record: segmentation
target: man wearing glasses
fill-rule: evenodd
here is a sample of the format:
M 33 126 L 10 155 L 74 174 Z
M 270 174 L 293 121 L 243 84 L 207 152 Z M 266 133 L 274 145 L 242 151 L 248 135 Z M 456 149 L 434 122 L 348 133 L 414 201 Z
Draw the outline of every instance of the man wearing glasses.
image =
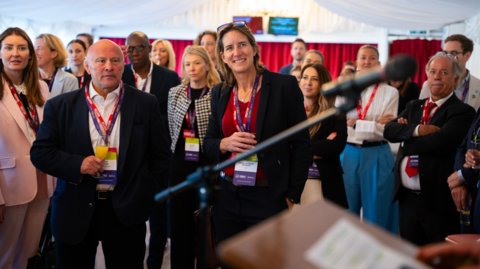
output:
M 160 105 L 161 116 L 166 130 L 169 130 L 168 121 L 167 108 L 168 94 L 170 89 L 180 84 L 180 80 L 177 73 L 161 66 L 154 64 L 150 59 L 151 46 L 148 38 L 144 33 L 136 31 L 130 34 L 126 41 L 126 45 L 127 56 L 131 64 L 125 65 L 125 69 L 122 78 L 124 83 L 145 92 L 153 94 L 157 99 Z M 149 248 L 149 255 L 147 259 L 148 268 L 161 268 L 163 261 L 164 250 L 167 239 L 167 204 L 163 203 L 155 206 L 150 216 L 150 228 L 151 234 Z M 170 135 L 167 136 L 170 144 Z
M 458 98 L 465 103 L 471 106 L 477 111 L 480 106 L 480 80 L 472 75 L 466 67 L 466 64 L 470 57 L 473 51 L 474 45 L 472 41 L 463 35 L 456 34 L 458 35 L 452 35 L 446 38 L 443 50 L 444 54 L 449 54 L 456 57 L 456 61 L 463 70 L 462 76 L 459 81 L 458 86 L 455 90 L 455 93 Z M 430 97 L 430 92 L 427 81 L 424 82 L 419 99 L 424 99 Z

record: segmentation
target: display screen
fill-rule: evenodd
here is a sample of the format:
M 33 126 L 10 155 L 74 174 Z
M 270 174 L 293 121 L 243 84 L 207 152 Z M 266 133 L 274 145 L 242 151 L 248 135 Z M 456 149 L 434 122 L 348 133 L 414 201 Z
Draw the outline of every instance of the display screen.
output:
M 269 34 L 280 35 L 298 35 L 298 22 L 299 18 L 285 17 L 270 17 L 269 20 L 268 32 Z
M 261 17 L 241 16 L 237 16 L 233 17 L 233 20 L 236 21 L 242 20 L 247 22 L 247 24 L 252 34 L 263 34 L 263 18 Z

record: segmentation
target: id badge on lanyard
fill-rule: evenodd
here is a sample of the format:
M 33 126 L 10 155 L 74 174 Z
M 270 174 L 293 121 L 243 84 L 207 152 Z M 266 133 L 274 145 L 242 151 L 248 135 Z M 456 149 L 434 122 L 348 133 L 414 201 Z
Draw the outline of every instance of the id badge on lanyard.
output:
M 190 130 L 184 130 L 183 132 L 185 140 L 185 161 L 189 161 L 198 162 L 199 160 L 199 153 L 200 147 L 199 138 L 195 138 L 195 131 L 196 111 L 194 108 L 192 111 L 188 110 L 186 114 L 186 120 L 189 126 Z M 191 89 L 189 85 L 186 89 L 186 97 L 191 100 Z M 205 86 L 199 98 L 200 99 L 208 92 L 208 88 L 209 87 Z
M 233 184 L 240 185 L 251 186 L 255 186 L 256 177 L 258 165 L 258 160 L 257 155 L 253 155 L 241 161 L 240 161 L 235 164 Z M 240 157 L 243 155 L 240 153 L 232 153 L 232 158 Z
M 105 170 L 102 174 L 101 172 L 101 176 L 98 180 L 98 184 L 117 184 L 117 148 L 109 148 L 106 156 L 104 160 L 104 164 L 102 168 Z
M 314 163 L 313 161 L 312 166 L 309 167 L 309 171 L 308 175 L 310 177 L 308 178 L 313 177 L 315 178 L 320 177 L 320 175 L 319 171 L 315 162 Z

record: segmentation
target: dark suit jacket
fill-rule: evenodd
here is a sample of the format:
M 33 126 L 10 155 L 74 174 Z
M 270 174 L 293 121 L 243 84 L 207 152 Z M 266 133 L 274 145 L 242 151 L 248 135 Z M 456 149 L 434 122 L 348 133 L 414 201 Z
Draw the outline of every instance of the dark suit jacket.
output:
M 323 196 L 328 199 L 345 208 L 348 208 L 348 204 L 343 179 L 343 171 L 340 160 L 340 155 L 343 151 L 346 145 L 347 137 L 347 130 L 346 119 L 344 115 L 334 118 L 330 118 L 322 123 L 320 129 L 315 134 L 312 139 L 312 143 L 313 155 L 323 157 L 320 159 L 316 159 L 315 162 L 319 171 L 321 176 Z M 327 138 L 333 131 L 337 133 L 336 137 L 332 140 L 327 140 Z
M 305 120 L 306 116 L 303 103 L 303 96 L 295 77 L 278 74 L 266 70 L 263 75 L 256 121 L 257 133 L 257 142 L 261 142 Z M 307 129 L 285 143 L 276 146 L 258 155 L 260 165 L 268 180 L 270 189 L 275 199 L 284 199 L 287 197 L 299 202 L 308 174 L 308 170 L 312 160 L 311 142 Z M 227 159 L 227 154 L 220 155 L 220 143 L 224 136 L 222 128 L 222 121 L 233 87 L 227 86 L 221 91 L 223 82 L 212 88 L 211 112 L 204 142 L 204 151 L 212 160 L 221 161 Z
M 176 72 L 159 65 L 153 64 L 152 76 L 152 80 L 151 84 L 150 93 L 156 96 L 160 106 L 160 110 L 166 131 L 169 127 L 168 122 L 168 115 L 167 111 L 168 101 L 168 94 L 171 88 L 178 86 L 181 82 Z M 122 78 L 123 82 L 126 84 L 136 88 L 135 78 L 130 64 L 125 65 L 124 72 Z M 170 142 L 170 137 L 168 137 L 168 141 Z
M 391 142 L 395 143 L 400 142 L 404 142 L 403 146 L 399 148 L 395 166 L 395 180 L 393 201 L 398 200 L 398 195 L 401 184 L 400 171 L 401 160 L 406 156 L 415 155 L 419 155 L 419 165 L 418 169 L 423 200 L 429 209 L 436 213 L 447 212 L 456 213 L 456 208 L 447 183 L 447 179 L 454 171 L 454 166 L 456 150 L 467 133 L 475 113 L 474 109 L 462 102 L 453 94 L 436 112 L 433 117 L 430 124 L 441 128 L 439 131 L 423 136 L 417 137 L 413 137 L 413 133 L 416 127 L 421 121 L 425 99 L 412 101 L 408 103 L 406 109 L 397 117 L 402 117 L 408 120 L 408 124 L 401 124 L 397 122 L 398 118 L 385 125 L 384 137 Z
M 61 95 L 48 101 L 45 106 L 44 119 L 31 149 L 31 161 L 40 170 L 58 178 L 55 192 L 53 196 L 52 227 L 55 238 L 61 242 L 69 244 L 78 244 L 84 237 L 89 227 L 93 214 L 95 205 L 97 180 L 88 175 L 80 175 L 80 167 L 85 158 L 94 154 L 90 138 L 89 125 L 89 113 L 86 101 L 84 88 Z M 125 98 L 121 107 L 119 156 L 117 162 L 117 183 L 112 195 L 113 206 L 118 218 L 124 225 L 129 226 L 145 222 L 148 218 L 154 204 L 154 195 L 166 186 L 167 179 L 166 174 L 169 164 L 170 152 L 167 140 L 168 134 L 163 125 L 157 100 L 152 96 L 125 85 Z
M 420 93 L 418 85 L 416 83 L 412 81 L 404 93 L 404 96 L 399 95 L 399 99 L 398 114 L 396 115 L 400 115 L 405 109 L 408 102 L 418 99 Z
M 291 64 L 281 67 L 280 71 L 279 72 L 279 73 L 284 74 L 290 75 L 290 71 L 291 71 L 294 65 L 293 64 L 292 62 Z

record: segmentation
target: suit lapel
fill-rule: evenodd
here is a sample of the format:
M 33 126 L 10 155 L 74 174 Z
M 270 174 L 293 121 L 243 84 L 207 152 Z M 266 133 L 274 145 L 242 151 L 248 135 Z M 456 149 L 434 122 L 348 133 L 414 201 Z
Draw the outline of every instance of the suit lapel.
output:
M 270 75 L 269 71 L 264 71 L 263 76 L 262 83 L 260 91 L 260 98 L 257 112 L 256 121 L 257 133 L 256 138 L 257 136 L 257 141 L 261 141 L 262 128 L 264 125 L 265 116 L 267 108 L 268 100 L 269 100 L 270 84 Z
M 57 68 L 57 73 L 55 77 L 54 84 L 53 82 L 51 93 L 50 95 L 53 96 L 57 96 L 61 94 L 62 94 L 62 90 L 64 81 L 65 78 L 64 73 L 61 69 Z
M 163 81 L 163 77 L 164 75 L 160 70 L 157 65 L 154 64 L 153 67 L 151 81 L 150 93 L 156 96 L 158 96 L 159 93 L 160 95 L 161 82 Z
M 124 100 L 120 109 L 121 116 L 120 125 L 120 146 L 118 160 L 118 180 L 121 180 L 129 145 L 131 133 L 133 125 L 136 107 L 136 102 L 137 96 L 132 89 L 128 88 L 128 86 L 124 86 L 125 93 Z
M 27 141 L 29 141 L 28 137 L 29 137 L 28 131 L 25 123 L 25 119 L 23 115 L 18 106 L 18 105 L 10 91 L 10 86 L 6 83 L 4 83 L 4 93 L 3 97 L 0 101 L 3 102 L 3 103 L 14 119 L 24 134 Z
M 77 130 L 78 135 L 80 144 L 87 156 L 94 155 L 94 151 L 92 146 L 90 132 L 89 123 L 89 119 L 90 115 L 88 109 L 87 103 L 84 90 L 79 90 L 72 106 L 72 110 L 74 114 L 74 118 L 76 123 L 75 125 Z
M 430 125 L 434 125 L 440 127 L 443 125 L 443 122 L 439 124 L 437 124 L 437 123 L 439 119 L 443 119 L 443 117 L 441 117 L 448 108 L 457 101 L 459 101 L 459 100 L 454 93 L 451 97 L 442 104 L 436 111 L 431 120 Z
M 224 137 L 222 126 L 222 122 L 226 109 L 227 106 L 230 99 L 230 98 L 233 88 L 227 85 L 221 92 L 220 99 L 218 105 L 218 117 L 220 129 L 222 130 L 222 136 Z

